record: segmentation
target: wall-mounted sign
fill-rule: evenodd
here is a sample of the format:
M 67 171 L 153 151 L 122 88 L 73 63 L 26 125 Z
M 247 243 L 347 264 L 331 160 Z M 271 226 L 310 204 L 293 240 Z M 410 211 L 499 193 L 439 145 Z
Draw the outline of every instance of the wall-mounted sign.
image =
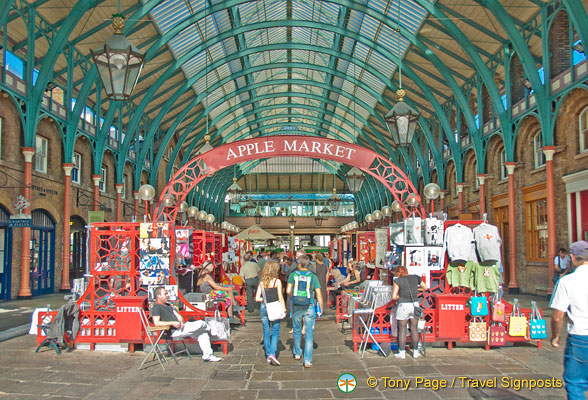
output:
M 32 219 L 30 215 L 22 214 L 18 215 L 16 215 L 10 216 L 9 221 L 9 227 L 14 228 L 23 228 L 27 227 L 28 228 L 32 227 Z
M 104 211 L 88 211 L 88 224 L 105 222 L 104 221 Z

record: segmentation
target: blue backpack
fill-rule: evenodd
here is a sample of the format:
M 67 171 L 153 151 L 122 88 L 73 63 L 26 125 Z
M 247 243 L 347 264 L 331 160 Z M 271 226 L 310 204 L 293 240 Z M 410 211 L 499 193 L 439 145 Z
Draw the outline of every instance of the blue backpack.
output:
M 310 271 L 294 271 L 294 281 L 295 281 L 293 289 L 292 298 L 292 304 L 299 306 L 306 306 L 310 305 L 313 301 L 312 288 L 312 279 L 313 273 Z

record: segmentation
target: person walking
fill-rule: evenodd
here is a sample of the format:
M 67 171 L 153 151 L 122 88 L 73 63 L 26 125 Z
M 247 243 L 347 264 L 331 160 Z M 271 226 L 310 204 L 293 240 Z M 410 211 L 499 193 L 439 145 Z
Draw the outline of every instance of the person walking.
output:
M 418 290 L 425 291 L 427 287 L 420 277 L 416 275 L 409 275 L 405 266 L 398 266 L 392 271 L 396 278 L 393 285 L 392 296 L 392 300 L 396 300 L 397 304 L 396 313 L 396 317 L 398 324 L 398 352 L 395 357 L 401 359 L 406 359 L 406 346 L 407 328 L 410 320 L 411 342 L 413 349 L 413 358 L 419 358 L 422 345 L 419 341 L 419 338 L 417 326 L 419 318 L 415 314 L 415 309 L 419 307 L 418 298 Z
M 327 300 L 327 283 L 328 267 L 324 257 L 321 253 L 315 254 L 315 264 L 316 274 L 318 278 L 320 284 L 322 296 L 325 301 Z
M 255 310 L 254 294 L 259 284 L 259 273 L 261 270 L 260 266 L 256 263 L 252 261 L 251 256 L 252 255 L 246 254 L 244 258 L 245 262 L 242 266 L 240 272 L 240 277 L 244 280 L 246 287 L 247 308 L 249 313 L 253 313 Z
M 268 314 L 266 304 L 272 302 L 279 301 L 282 306 L 285 314 L 286 312 L 286 305 L 283 297 L 282 284 L 279 278 L 280 267 L 278 261 L 270 260 L 265 264 L 261 273 L 260 282 L 257 289 L 255 298 L 256 302 L 260 303 L 260 314 L 263 330 L 263 340 L 267 362 L 279 366 L 280 364 L 277 358 L 277 346 L 279 341 L 280 327 L 280 320 L 270 321 Z
M 293 326 L 293 355 L 296 360 L 300 360 L 303 354 L 303 364 L 305 368 L 310 368 L 312 365 L 313 340 L 315 321 L 316 316 L 321 317 L 323 308 L 323 300 L 319 282 L 317 276 L 308 269 L 310 262 L 308 256 L 300 256 L 297 260 L 297 270 L 289 275 L 288 279 L 287 292 L 292 301 L 291 313 Z M 304 352 L 301 347 L 302 329 L 302 323 L 303 319 L 305 326 L 305 337 Z M 319 305 L 315 311 L 315 304 Z
M 572 272 L 571 263 L 571 259 L 567 252 L 566 248 L 560 248 L 557 255 L 554 259 L 554 274 L 552 280 L 555 285 L 559 279 L 563 276 L 567 274 Z
M 572 264 L 575 268 L 573 274 L 567 274 L 559 279 L 554 289 L 549 306 L 553 309 L 551 324 L 551 346 L 560 347 L 560 332 L 562 328 L 565 316 L 567 316 L 567 322 L 568 335 L 564 355 L 564 370 L 563 377 L 567 394 L 567 398 L 571 400 L 586 399 L 585 393 L 588 389 L 588 292 L 585 285 L 588 280 L 588 241 L 579 241 L 571 244 L 569 251 Z

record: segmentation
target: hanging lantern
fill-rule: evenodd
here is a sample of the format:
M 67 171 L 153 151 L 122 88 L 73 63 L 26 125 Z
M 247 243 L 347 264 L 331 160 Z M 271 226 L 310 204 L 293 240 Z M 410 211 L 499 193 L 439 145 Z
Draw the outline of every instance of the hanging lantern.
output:
M 354 167 L 349 170 L 345 176 L 346 178 L 346 182 L 351 192 L 359 192 L 362 186 L 365 179 L 365 175 L 358 168 Z
M 412 143 L 419 117 L 419 113 L 408 105 L 404 100 L 406 93 L 405 89 L 399 88 L 396 92 L 398 97 L 398 101 L 394 107 L 386 114 L 384 118 L 394 143 L 399 146 L 407 146 Z
M 245 206 L 245 214 L 248 216 L 253 216 L 255 211 L 255 205 L 251 199 L 252 198 L 249 198 Z
M 328 202 L 330 209 L 336 212 L 337 211 L 342 200 L 337 194 L 336 192 L 336 188 L 333 188 L 333 194 L 329 197 Z
M 316 216 L 314 217 L 315 225 L 317 226 L 321 226 L 323 222 L 324 218 L 320 216 Z
M 291 216 L 289 220 L 288 219 L 290 230 L 293 230 L 295 227 L 297 221 L 296 220 L 294 217 L 295 216 Z
M 325 205 L 319 212 L 320 215 L 323 220 L 324 220 L 328 219 L 331 212 L 331 211 L 328 206 Z
M 131 44 L 123 34 L 125 23 L 125 17 L 119 14 L 114 14 L 112 20 L 112 25 L 114 29 L 114 33 L 108 41 L 100 48 L 95 50 L 91 50 L 92 57 L 103 85 L 106 91 L 107 96 L 112 100 L 128 101 L 132 95 L 139 78 L 143 65 L 145 57 L 136 47 Z
M 238 204 L 240 201 L 243 190 L 237 183 L 237 178 L 233 176 L 233 184 L 228 188 L 227 193 L 229 198 L 229 202 L 232 204 Z
M 259 210 L 260 209 L 256 210 L 254 217 L 256 226 L 261 224 L 262 216 Z

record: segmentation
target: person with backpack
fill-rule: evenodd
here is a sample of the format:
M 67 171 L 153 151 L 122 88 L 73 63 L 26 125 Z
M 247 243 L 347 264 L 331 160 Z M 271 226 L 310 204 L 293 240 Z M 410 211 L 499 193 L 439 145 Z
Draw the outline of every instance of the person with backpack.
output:
M 287 293 L 291 298 L 291 314 L 293 325 L 293 355 L 296 360 L 300 360 L 303 354 L 303 364 L 306 369 L 312 367 L 313 336 L 316 316 L 320 317 L 322 315 L 323 301 L 320 284 L 317 276 L 308 269 L 311 260 L 306 256 L 302 256 L 297 259 L 298 267 L 296 271 L 289 275 L 287 287 Z M 304 352 L 301 347 L 302 329 L 302 323 L 303 319 L 305 326 L 305 335 Z

